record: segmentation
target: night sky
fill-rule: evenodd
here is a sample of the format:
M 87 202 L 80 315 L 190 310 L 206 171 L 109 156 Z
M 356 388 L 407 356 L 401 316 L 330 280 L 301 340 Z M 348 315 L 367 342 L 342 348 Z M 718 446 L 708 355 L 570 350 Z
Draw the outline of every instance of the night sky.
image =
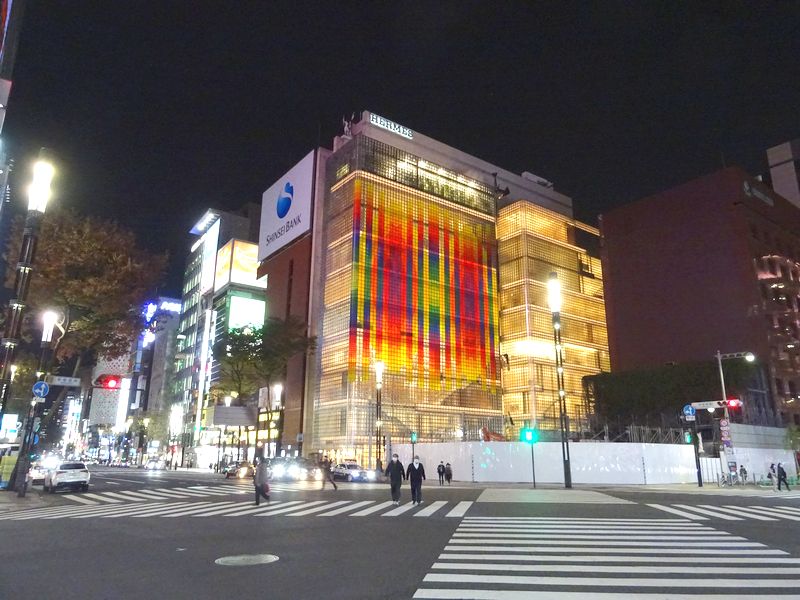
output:
M 56 201 L 85 212 L 114 218 L 135 229 L 145 245 L 174 255 L 165 291 L 177 293 L 191 226 L 208 206 L 231 210 L 248 201 L 259 202 L 263 191 L 319 142 L 326 147 L 340 130 L 342 115 L 367 109 L 517 173 L 527 170 L 554 182 L 556 189 L 573 197 L 577 216 L 595 224 L 597 213 L 730 164 L 739 164 L 755 174 L 767 173 L 765 148 L 800 136 L 800 3 L 666 3 L 662 2 L 590 3 L 456 2 L 369 3 L 299 2 L 30 1 L 24 22 L 3 138 L 20 173 L 41 145 L 53 149 L 60 161 Z M 15 203 L 25 204 L 17 183 Z

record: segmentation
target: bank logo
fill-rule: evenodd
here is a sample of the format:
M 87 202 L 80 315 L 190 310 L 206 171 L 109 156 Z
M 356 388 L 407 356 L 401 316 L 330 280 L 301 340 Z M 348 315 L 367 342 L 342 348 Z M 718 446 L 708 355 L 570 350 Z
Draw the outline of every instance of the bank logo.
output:
M 284 218 L 288 213 L 292 204 L 294 188 L 291 182 L 287 182 L 282 193 L 280 193 L 277 201 L 276 208 L 277 214 L 279 218 Z

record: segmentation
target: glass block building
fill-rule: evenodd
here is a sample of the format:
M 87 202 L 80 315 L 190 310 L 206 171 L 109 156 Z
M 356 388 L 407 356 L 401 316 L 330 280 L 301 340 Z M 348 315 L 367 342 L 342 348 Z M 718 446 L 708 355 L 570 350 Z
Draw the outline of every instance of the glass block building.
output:
M 334 139 L 333 150 L 321 151 L 313 182 L 313 225 L 306 234 L 260 256 L 263 270 L 271 271 L 266 303 L 275 304 L 270 294 L 282 297 L 277 282 L 307 277 L 309 332 L 317 337 L 318 348 L 304 368 L 302 440 L 304 453 L 317 452 L 374 463 L 375 452 L 389 453 L 393 443 L 406 442 L 414 431 L 419 442 L 474 440 L 502 434 L 513 438 L 525 421 L 534 419 L 544 427 L 555 427 L 550 401 L 555 355 L 550 317 L 542 298 L 543 283 L 553 270 L 563 279 L 564 299 L 563 313 L 568 402 L 574 423 L 580 421 L 582 406 L 580 377 L 609 368 L 599 261 L 589 251 L 598 231 L 573 220 L 571 199 L 555 191 L 552 184 L 527 172 L 519 176 L 366 111 L 358 123 L 347 123 L 344 134 Z M 309 256 L 307 272 L 299 273 L 296 266 L 282 275 L 284 257 L 300 248 Z M 378 394 L 381 399 L 380 419 L 377 413 Z

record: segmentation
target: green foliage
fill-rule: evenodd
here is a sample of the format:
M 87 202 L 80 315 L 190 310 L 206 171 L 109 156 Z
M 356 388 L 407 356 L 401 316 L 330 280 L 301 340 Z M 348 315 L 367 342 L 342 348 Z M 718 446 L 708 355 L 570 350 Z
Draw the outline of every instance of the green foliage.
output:
M 620 419 L 638 418 L 657 415 L 662 413 L 674 415 L 687 403 L 720 399 L 721 392 L 718 368 L 716 361 L 703 361 L 634 371 L 607 373 L 584 377 L 584 386 L 593 400 L 595 413 L 605 419 Z M 723 363 L 727 391 L 731 394 L 743 393 L 757 374 L 757 365 L 743 361 L 731 360 Z
M 786 441 L 787 447 L 791 449 L 796 451 L 800 450 L 800 427 L 793 425 L 786 428 Z

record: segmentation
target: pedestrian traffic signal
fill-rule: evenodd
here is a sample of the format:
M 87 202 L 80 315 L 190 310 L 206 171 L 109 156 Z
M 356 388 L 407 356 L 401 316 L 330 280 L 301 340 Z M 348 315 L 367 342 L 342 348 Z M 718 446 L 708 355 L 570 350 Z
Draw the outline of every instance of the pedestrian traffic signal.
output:
M 687 444 L 692 444 L 693 442 L 693 435 L 691 431 L 684 431 L 684 442 Z
M 99 388 L 111 390 L 115 390 L 120 388 L 122 378 L 120 375 L 102 374 L 94 381 L 94 386 Z
M 539 434 L 537 430 L 533 428 L 522 428 L 520 431 L 520 441 L 522 441 L 530 444 L 534 444 L 538 442 L 539 438 Z
M 412 444 L 418 443 L 417 442 L 418 436 L 417 432 L 413 431 L 412 431 L 410 436 L 410 440 Z

